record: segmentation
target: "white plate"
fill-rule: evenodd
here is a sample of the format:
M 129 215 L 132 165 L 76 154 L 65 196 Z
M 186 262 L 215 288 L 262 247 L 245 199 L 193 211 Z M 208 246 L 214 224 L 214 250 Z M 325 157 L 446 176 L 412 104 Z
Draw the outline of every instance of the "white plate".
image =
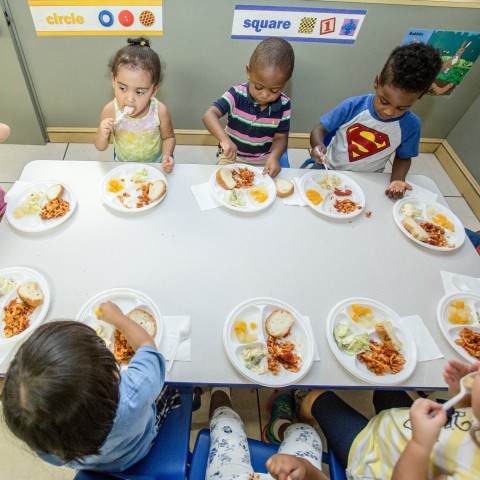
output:
M 480 333 L 480 296 L 471 293 L 461 292 L 446 294 L 439 302 L 437 309 L 437 319 L 441 330 L 447 340 L 450 344 L 457 352 L 460 355 L 468 361 L 473 363 L 477 360 L 472 356 L 463 348 L 454 341 L 459 338 L 459 332 L 465 327 L 466 327 L 476 332 Z M 463 300 L 466 306 L 469 306 L 474 317 L 473 323 L 464 325 L 454 324 L 449 321 L 447 309 L 450 304 L 457 300 Z
M 346 219 L 354 217 L 365 211 L 365 196 L 360 186 L 353 180 L 344 174 L 336 171 L 315 170 L 307 173 L 301 178 L 300 187 L 300 194 L 307 205 L 317 212 L 328 217 Z M 334 188 L 329 189 L 323 187 L 328 186 L 319 182 L 326 182 L 325 176 L 332 177 L 335 175 L 343 182 L 337 188 L 343 191 L 350 190 L 352 194 L 344 196 L 337 196 L 334 192 Z M 336 210 L 334 206 L 336 200 L 340 201 L 344 199 L 349 199 L 357 203 L 359 208 L 351 213 L 341 213 Z M 321 195 L 322 201 L 317 205 L 313 204 L 306 196 L 306 190 L 315 190 Z
M 239 194 L 241 198 L 245 200 L 245 207 L 240 207 L 232 205 L 225 200 L 225 195 L 230 193 L 230 190 L 226 190 L 220 186 L 216 179 L 216 173 L 218 169 L 214 171 L 210 178 L 210 186 L 211 192 L 215 199 L 224 206 L 230 209 L 238 212 L 247 213 L 257 212 L 267 208 L 273 203 L 276 197 L 276 187 L 274 182 L 270 176 L 262 173 L 262 169 L 248 165 L 238 163 L 234 165 L 225 165 L 218 168 L 226 168 L 232 170 L 237 167 L 240 168 L 247 168 L 256 174 L 251 188 L 239 189 Z M 268 198 L 262 203 L 256 202 L 250 192 L 263 186 L 268 194 Z
M 229 315 L 224 325 L 223 338 L 224 347 L 231 362 L 240 373 L 255 384 L 271 387 L 282 387 L 294 384 L 307 374 L 313 363 L 314 345 L 312 337 L 308 330 L 300 313 L 289 305 L 276 299 L 259 297 L 247 300 L 235 307 Z M 288 336 L 279 341 L 290 341 L 296 345 L 294 353 L 300 356 L 300 369 L 297 373 L 289 371 L 280 366 L 279 374 L 275 375 L 269 371 L 263 374 L 258 374 L 245 367 L 241 357 L 243 350 L 250 345 L 258 345 L 265 349 L 268 335 L 265 330 L 265 320 L 271 312 L 278 308 L 282 308 L 291 312 L 295 317 L 295 321 Z M 254 331 L 249 328 L 249 332 L 258 334 L 258 339 L 254 342 L 246 344 L 241 344 L 235 333 L 234 326 L 236 320 L 244 320 L 248 326 L 252 321 L 258 325 Z
M 5 268 L 0 270 L 0 277 L 4 277 L 15 282 L 15 286 L 10 291 L 4 295 L 0 295 L 0 306 L 1 318 L 4 319 L 4 314 L 3 307 L 7 305 L 12 299 L 16 298 L 19 303 L 21 302 L 17 294 L 17 289 L 22 283 L 29 282 L 33 282 L 37 283 L 44 296 L 44 302 L 33 311 L 30 316 L 30 324 L 28 328 L 17 335 L 7 338 L 4 333 L 5 322 L 0 321 L 0 345 L 5 344 L 11 344 L 24 338 L 32 333 L 34 329 L 38 327 L 45 317 L 48 311 L 50 303 L 50 289 L 46 280 L 40 273 L 30 268 L 20 266 Z
M 101 185 L 101 198 L 106 205 L 115 210 L 124 213 L 134 213 L 143 212 L 154 207 L 164 199 L 167 193 L 158 199 L 142 207 L 137 208 L 134 199 L 138 198 L 137 188 L 143 183 L 152 182 L 156 180 L 164 180 L 168 190 L 168 185 L 165 177 L 159 169 L 146 164 L 141 163 L 135 164 L 129 163 L 123 164 L 113 169 L 106 174 L 102 180 Z M 109 181 L 114 179 L 119 180 L 123 179 L 124 188 L 120 191 L 116 193 L 110 192 L 108 189 Z M 132 176 L 145 169 L 148 174 L 145 178 L 144 182 L 140 183 L 133 183 Z M 127 192 L 130 196 L 132 208 L 128 208 L 119 201 L 119 196 Z
M 463 243 L 465 239 L 465 231 L 463 226 L 459 219 L 455 216 L 453 212 L 446 207 L 436 202 L 417 197 L 408 197 L 400 200 L 395 203 L 393 209 L 393 215 L 396 223 L 400 230 L 409 238 L 418 244 L 429 249 L 441 251 L 450 251 L 459 248 Z M 455 231 L 453 232 L 446 229 L 444 235 L 450 245 L 455 245 L 452 247 L 439 247 L 426 243 L 414 238 L 405 228 L 401 223 L 405 216 L 402 212 L 402 207 L 408 203 L 421 210 L 422 214 L 420 221 L 427 221 L 431 222 L 431 218 L 438 213 L 445 215 L 449 221 L 454 224 Z
M 111 325 L 101 320 L 97 319 L 95 312 L 101 303 L 111 301 L 119 306 L 123 313 L 127 314 L 134 309 L 140 307 L 152 314 L 156 321 L 156 334 L 154 338 L 155 344 L 159 347 L 164 330 L 162 317 L 159 309 L 155 303 L 151 298 L 139 291 L 129 288 L 113 288 L 99 293 L 85 303 L 76 316 L 76 320 L 86 324 L 93 328 L 98 325 L 102 327 L 108 339 L 111 343 L 108 348 L 113 351 L 114 335 L 115 328 Z
M 74 191 L 67 185 L 63 182 L 56 180 L 40 180 L 24 186 L 7 205 L 6 216 L 9 223 L 18 230 L 30 233 L 35 232 L 41 232 L 55 228 L 65 222 L 73 213 L 76 207 L 77 201 Z M 46 195 L 47 188 L 55 184 L 60 184 L 65 188 L 61 198 L 70 203 L 70 210 L 62 217 L 45 220 L 42 220 L 39 213 L 33 214 L 27 214 L 20 218 L 14 218 L 13 213 L 14 209 L 20 206 L 28 195 L 33 192 L 41 192 L 40 207 L 48 202 Z
M 376 385 L 397 385 L 408 379 L 415 369 L 417 362 L 417 351 L 413 336 L 400 317 L 388 307 L 376 301 L 365 298 L 350 298 L 342 301 L 333 307 L 328 316 L 326 326 L 326 334 L 329 345 L 338 361 L 353 375 L 368 383 Z M 347 324 L 355 334 L 367 332 L 370 338 L 376 341 L 382 341 L 375 331 L 374 326 L 370 328 L 365 327 L 358 323 L 353 321 L 347 313 L 347 309 L 352 303 L 371 308 L 374 316 L 372 321 L 377 323 L 387 319 L 393 323 L 395 333 L 404 345 L 400 352 L 404 357 L 406 362 L 401 371 L 396 374 L 386 373 L 381 376 L 377 376 L 366 367 L 365 363 L 358 360 L 356 355 L 350 356 L 338 347 L 333 335 L 334 328 L 339 324 Z

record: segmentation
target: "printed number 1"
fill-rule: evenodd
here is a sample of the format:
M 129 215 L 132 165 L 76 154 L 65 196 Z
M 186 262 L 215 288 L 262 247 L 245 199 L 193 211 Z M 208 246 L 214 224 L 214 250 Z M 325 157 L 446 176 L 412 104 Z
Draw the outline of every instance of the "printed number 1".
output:
M 320 35 L 328 34 L 329 33 L 333 33 L 335 30 L 336 18 L 334 17 L 332 18 L 326 19 L 321 21 L 320 24 Z

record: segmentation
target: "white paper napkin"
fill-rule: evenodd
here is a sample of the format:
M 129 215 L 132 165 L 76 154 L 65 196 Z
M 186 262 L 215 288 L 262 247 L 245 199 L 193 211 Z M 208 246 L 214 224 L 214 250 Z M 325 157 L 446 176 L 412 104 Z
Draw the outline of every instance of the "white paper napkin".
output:
M 417 349 L 417 362 L 422 362 L 441 358 L 445 358 L 438 346 L 425 325 L 421 317 L 417 315 L 411 315 L 413 316 L 403 317 L 402 319 L 412 333 Z
M 283 202 L 285 205 L 298 206 L 306 206 L 306 203 L 302 198 L 299 192 L 300 192 L 300 186 L 301 180 L 299 177 L 295 177 L 294 182 L 295 186 L 294 193 L 288 197 L 284 198 L 283 197 Z
M 199 206 L 202 211 L 220 207 L 221 205 L 213 196 L 210 190 L 209 182 L 190 186 L 191 191 Z
M 459 274 L 443 271 L 441 271 L 441 276 L 444 287 L 446 294 L 458 292 L 472 293 L 480 296 L 480 278 L 477 278 Z
M 307 328 L 307 334 L 313 339 L 314 345 L 314 352 L 313 361 L 320 361 L 320 357 L 319 353 L 318 348 L 315 341 L 314 336 L 313 330 L 311 326 L 311 322 L 309 317 L 307 316 L 303 316 L 302 318 L 304 319 L 306 330 Z
M 178 333 L 182 325 L 191 323 L 191 319 L 190 316 L 163 316 L 163 323 L 165 330 L 162 336 L 162 339 L 158 348 L 166 360 L 170 359 L 177 340 L 179 335 Z M 190 337 L 182 341 L 179 346 L 175 359 L 175 361 L 191 361 L 191 335 Z
M 22 188 L 30 182 L 22 181 L 16 181 L 5 195 L 4 199 L 7 204 L 14 199 L 17 194 Z
M 436 201 L 438 197 L 437 193 L 432 192 L 429 190 L 419 186 L 413 183 L 408 181 L 408 179 L 407 178 L 407 183 L 409 183 L 413 188 L 414 189 L 410 191 L 408 190 L 406 191 L 404 196 L 407 197 L 421 197 L 431 201 Z

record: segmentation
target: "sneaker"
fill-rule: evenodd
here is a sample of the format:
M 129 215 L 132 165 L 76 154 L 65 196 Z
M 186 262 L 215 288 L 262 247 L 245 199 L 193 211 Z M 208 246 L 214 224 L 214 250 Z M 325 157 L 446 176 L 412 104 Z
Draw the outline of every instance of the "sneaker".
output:
M 279 391 L 271 396 L 267 405 L 267 409 L 270 415 L 269 423 L 264 428 L 262 432 L 262 440 L 265 442 L 280 445 L 281 441 L 273 431 L 273 426 L 277 420 L 284 420 L 290 423 L 293 421 L 293 409 L 294 405 L 290 393 L 283 391 Z

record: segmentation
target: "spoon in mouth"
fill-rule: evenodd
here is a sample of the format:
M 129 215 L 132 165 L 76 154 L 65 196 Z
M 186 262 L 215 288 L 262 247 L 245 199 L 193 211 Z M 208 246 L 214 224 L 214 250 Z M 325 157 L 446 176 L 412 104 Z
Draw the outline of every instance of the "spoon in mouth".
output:
M 122 113 L 118 116 L 114 123 L 115 125 L 119 123 L 122 118 L 127 115 L 131 115 L 134 111 L 134 108 L 130 106 L 125 106 Z

